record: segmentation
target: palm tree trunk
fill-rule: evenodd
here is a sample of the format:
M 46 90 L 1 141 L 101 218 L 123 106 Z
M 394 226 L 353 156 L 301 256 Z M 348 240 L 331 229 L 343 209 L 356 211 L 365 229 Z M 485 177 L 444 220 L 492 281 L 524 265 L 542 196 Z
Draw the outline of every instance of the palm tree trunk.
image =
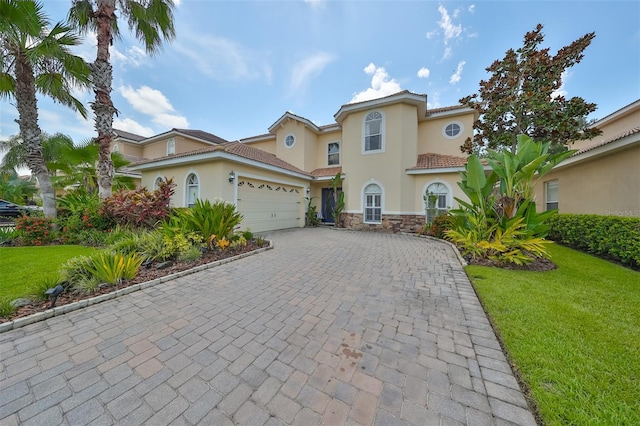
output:
M 41 141 L 41 130 L 38 124 L 38 112 L 33 69 L 24 54 L 19 54 L 16 58 L 15 70 L 16 76 L 16 105 L 19 116 L 18 122 L 26 152 L 26 163 L 38 180 L 42 198 L 45 217 L 56 218 L 56 212 L 55 195 L 49 174 L 43 157 Z
M 114 173 L 114 169 L 110 154 L 110 146 L 112 141 L 113 125 L 113 117 L 117 112 L 110 95 L 112 88 L 112 67 L 110 63 L 109 47 L 112 42 L 112 23 L 116 20 L 115 11 L 115 0 L 98 0 L 97 5 L 96 19 L 97 23 L 97 59 L 91 66 L 96 101 L 91 105 L 95 115 L 95 126 L 98 136 L 95 142 L 99 148 L 99 155 L 97 172 L 98 176 L 99 195 L 102 200 L 112 194 L 112 184 Z

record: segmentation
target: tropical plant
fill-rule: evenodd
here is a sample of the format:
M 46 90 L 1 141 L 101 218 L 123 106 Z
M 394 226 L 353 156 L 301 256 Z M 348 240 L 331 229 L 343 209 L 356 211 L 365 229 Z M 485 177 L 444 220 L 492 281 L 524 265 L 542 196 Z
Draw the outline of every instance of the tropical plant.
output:
M 91 271 L 92 260 L 90 256 L 78 256 L 70 259 L 62 265 L 60 269 L 63 279 L 73 285 L 76 283 L 93 278 Z
M 342 182 L 342 175 L 339 171 L 329 182 L 331 189 L 332 187 L 334 202 L 334 209 L 332 214 L 334 221 L 334 226 L 339 227 L 340 225 L 340 218 L 345 206 L 344 196 L 344 192 L 339 190 L 341 186 Z
M 22 179 L 12 170 L 7 171 L 0 171 L 0 198 L 4 200 L 18 204 L 25 204 L 32 199 L 37 190 L 34 182 L 30 179 Z
M 101 210 L 101 214 L 111 219 L 118 224 L 136 227 L 151 228 L 168 216 L 170 211 L 170 199 L 174 192 L 175 185 L 172 179 L 167 179 L 162 181 L 157 189 L 153 191 L 149 191 L 145 188 L 140 188 L 133 190 L 120 190 L 114 193 L 103 201 Z
M 312 200 L 317 197 L 305 197 L 305 200 L 307 200 L 307 207 L 305 217 L 305 225 L 313 227 L 318 226 L 321 220 L 317 217 L 316 206 L 312 204 Z
M 217 199 L 212 203 L 208 200 L 197 199 L 194 207 L 187 209 L 177 211 L 177 221 L 185 232 L 195 232 L 202 236 L 205 242 L 211 250 L 214 246 L 214 241 L 229 240 L 232 236 L 235 228 L 241 223 L 243 216 L 236 210 L 236 206 L 223 200 Z
M 49 20 L 42 10 L 42 5 L 38 2 L 30 0 L 1 0 L 0 8 L 0 98 L 15 98 L 19 117 L 18 122 L 26 153 L 25 161 L 39 182 L 44 211 L 47 217 L 56 217 L 55 195 L 42 150 L 41 137 L 42 133 L 38 123 L 38 117 L 36 93 L 39 92 L 79 112 L 85 118 L 86 110 L 80 101 L 71 95 L 71 89 L 75 86 L 83 87 L 89 83 L 89 68 L 81 58 L 70 53 L 70 49 L 80 43 L 80 39 L 64 24 L 58 23 L 49 29 Z
M 96 60 L 90 65 L 93 87 L 96 97 L 91 106 L 95 115 L 95 127 L 98 135 L 95 141 L 99 148 L 98 175 L 99 197 L 104 199 L 111 195 L 114 166 L 111 160 L 110 149 L 113 132 L 113 118 L 117 110 L 113 104 L 110 94 L 112 90 L 112 67 L 109 61 L 109 51 L 114 39 L 120 36 L 116 8 L 118 9 L 120 18 L 127 20 L 129 28 L 133 30 L 137 38 L 144 43 L 146 51 L 152 55 L 161 47 L 162 39 L 169 40 L 174 39 L 173 9 L 174 5 L 172 0 L 147 0 L 143 1 L 125 0 L 72 0 L 72 6 L 69 13 L 69 20 L 79 29 L 84 32 L 91 30 L 96 32 L 97 40 L 97 49 Z
M 33 245 L 38 246 L 50 244 L 56 239 L 56 233 L 53 228 L 53 222 L 51 218 L 32 216 L 24 216 L 16 219 L 15 223 L 15 227 L 18 236 L 17 239 L 20 244 L 29 246 Z
M 104 283 L 112 285 L 118 285 L 124 280 L 130 280 L 134 278 L 143 262 L 144 258 L 138 253 L 133 253 L 125 254 L 109 251 L 103 251 L 90 258 L 91 262 L 87 269 L 97 279 Z
M 8 139 L 0 141 L 0 152 L 4 152 L 5 154 L 0 164 L 0 169 L 5 171 L 16 170 L 20 168 L 28 167 L 26 160 L 27 153 L 23 139 L 21 134 L 12 136 Z M 54 171 L 48 166 L 52 163 L 63 161 L 63 149 L 67 147 L 73 147 L 73 140 L 68 136 L 61 133 L 50 134 L 43 132 L 40 136 L 43 158 L 51 175 Z
M 98 179 L 96 165 L 98 162 L 98 147 L 90 141 L 86 141 L 78 145 L 73 144 L 61 147 L 58 158 L 47 163 L 47 166 L 54 176 L 53 181 L 57 189 L 66 189 L 70 188 L 81 189 L 88 193 L 98 192 Z M 127 176 L 120 174 L 116 174 L 113 179 L 113 186 L 117 189 L 133 189 L 135 186 L 133 179 Z M 112 152 L 111 157 L 112 162 L 116 171 L 130 164 L 120 153 Z
M 487 258 L 499 262 L 522 264 L 530 262 L 534 257 L 547 257 L 544 238 L 548 230 L 547 220 L 555 211 L 537 213 L 533 193 L 536 182 L 556 165 L 571 155 L 574 151 L 549 153 L 550 143 L 537 143 L 526 135 L 519 135 L 516 153 L 505 150 L 499 151 L 489 150 L 486 161 L 492 170 L 486 175 L 482 161 L 474 154 L 469 156 L 465 169 L 461 174 L 461 181 L 457 183 L 470 201 L 455 198 L 461 207 L 451 211 L 451 229 L 445 232 L 445 236 L 461 247 L 464 254 L 476 258 Z
M 565 71 L 582 60 L 584 51 L 595 37 L 595 33 L 588 33 L 558 51 L 556 55 L 550 57 L 548 48 L 541 49 L 540 44 L 544 41 L 543 26 L 538 24 L 536 28 L 525 35 L 523 46 L 517 50 L 509 49 L 502 60 L 497 60 L 486 69 L 492 75 L 488 81 L 481 81 L 479 93 L 460 99 L 460 103 L 476 110 L 480 116 L 474 125 L 475 135 L 466 140 L 460 150 L 470 153 L 483 151 L 487 148 L 497 149 L 503 147 L 515 152 L 517 148 L 517 135 L 526 134 L 540 142 L 549 142 L 553 144 L 552 151 L 556 152 L 564 150 L 564 146 L 576 140 L 591 139 L 602 132 L 596 128 L 590 127 L 586 117 L 596 109 L 596 104 L 587 102 L 579 97 L 566 98 L 558 93 L 562 86 Z

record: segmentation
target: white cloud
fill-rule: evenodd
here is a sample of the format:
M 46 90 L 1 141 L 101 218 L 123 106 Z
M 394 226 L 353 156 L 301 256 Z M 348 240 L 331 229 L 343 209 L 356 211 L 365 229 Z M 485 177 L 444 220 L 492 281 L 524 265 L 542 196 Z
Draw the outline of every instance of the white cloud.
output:
M 424 67 L 423 67 L 418 70 L 417 75 L 420 78 L 428 78 L 430 74 L 430 70 L 428 68 Z
M 312 9 L 319 9 L 324 7 L 326 3 L 326 0 L 304 0 L 304 2 L 310 5 Z
M 304 91 L 312 79 L 320 75 L 326 66 L 330 63 L 335 60 L 334 56 L 325 52 L 321 52 L 303 59 L 298 62 L 294 67 L 291 73 L 290 90 L 291 92 Z
M 114 128 L 136 134 L 142 136 L 148 137 L 152 136 L 156 134 L 152 129 L 144 126 L 133 120 L 129 118 L 121 119 L 115 118 L 113 124 Z
M 468 10 L 470 13 L 474 13 L 475 9 L 475 4 L 473 4 L 469 6 Z
M 554 99 L 560 96 L 567 97 L 568 93 L 565 88 L 565 83 L 568 78 L 569 78 L 570 74 L 568 70 L 564 70 L 561 74 L 561 80 L 562 82 L 560 87 L 556 90 L 551 93 L 551 98 Z
M 182 128 L 190 126 L 187 120 L 184 116 L 175 113 L 175 109 L 163 93 L 147 86 L 141 86 L 137 89 L 134 89 L 130 86 L 120 86 L 118 89 L 119 93 L 124 97 L 135 110 L 151 117 L 153 122 L 165 128 L 181 127 Z
M 180 37 L 172 46 L 183 55 L 189 58 L 189 62 L 203 74 L 214 80 L 225 81 L 251 80 L 263 77 L 268 81 L 271 77 L 271 68 L 267 62 L 265 53 L 251 50 L 234 41 L 219 37 L 195 35 L 186 32 L 180 33 Z
M 461 76 L 464 66 L 466 63 L 466 61 L 461 61 L 460 63 L 459 61 L 457 68 L 455 72 L 451 77 L 450 80 L 450 84 L 455 84 L 459 82 L 461 78 Z
M 371 87 L 355 94 L 349 103 L 366 101 L 367 100 L 375 99 L 396 93 L 402 90 L 399 83 L 395 79 L 391 79 L 384 67 L 377 67 L 372 63 L 363 69 L 365 73 L 372 76 L 371 83 Z
M 447 10 L 444 6 L 440 5 L 438 10 L 441 14 L 441 18 L 438 22 L 438 24 L 443 31 L 444 35 L 444 42 L 446 46 L 451 39 L 458 38 L 462 32 L 462 26 L 453 24 Z M 454 17 L 457 17 L 459 11 L 454 11 Z

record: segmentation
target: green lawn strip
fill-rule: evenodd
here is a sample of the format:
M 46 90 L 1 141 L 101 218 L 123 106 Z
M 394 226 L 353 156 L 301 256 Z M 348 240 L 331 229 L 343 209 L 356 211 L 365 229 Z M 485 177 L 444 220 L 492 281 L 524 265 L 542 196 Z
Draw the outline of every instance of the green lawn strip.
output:
M 93 253 L 95 249 L 89 247 L 72 245 L 54 245 L 56 246 L 28 247 L 8 247 L 0 248 L 0 299 L 6 298 L 10 300 L 28 296 L 30 292 L 30 286 L 48 276 L 54 276 L 58 273 L 61 266 L 69 259 L 74 257 Z
M 572 424 L 588 425 L 615 424 L 640 424 L 640 273 L 562 246 L 554 245 L 550 249 L 553 260 L 558 266 L 556 270 L 544 272 L 514 271 L 476 266 L 467 266 L 467 271 L 485 308 L 497 328 L 509 355 L 536 402 L 541 416 L 547 425 Z

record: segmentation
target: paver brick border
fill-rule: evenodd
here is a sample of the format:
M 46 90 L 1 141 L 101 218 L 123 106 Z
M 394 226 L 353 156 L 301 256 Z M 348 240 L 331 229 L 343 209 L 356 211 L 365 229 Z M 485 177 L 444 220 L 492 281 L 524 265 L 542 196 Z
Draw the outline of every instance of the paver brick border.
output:
M 228 263 L 250 256 L 265 252 L 274 248 L 273 240 L 267 240 L 270 245 L 252 251 L 209 263 L 201 265 L 152 280 L 137 284 L 91 298 L 60 306 L 0 324 L 0 333 L 19 328 L 57 316 L 71 312 L 99 303 L 119 297 L 181 277 Z

